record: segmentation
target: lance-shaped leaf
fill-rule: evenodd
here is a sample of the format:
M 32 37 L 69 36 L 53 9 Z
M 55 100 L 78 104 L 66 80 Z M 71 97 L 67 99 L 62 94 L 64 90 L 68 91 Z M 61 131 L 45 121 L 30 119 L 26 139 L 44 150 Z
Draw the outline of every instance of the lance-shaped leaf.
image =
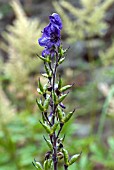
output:
M 68 113 L 63 120 L 64 123 L 68 122 L 69 120 L 72 116 L 75 111 L 75 108 L 73 111 Z
M 63 118 L 63 113 L 62 109 L 58 107 L 57 110 L 58 117 L 60 122 L 62 122 Z
M 69 158 L 68 151 L 67 150 L 63 148 L 62 150 L 63 156 L 64 154 L 64 159 L 65 165 L 67 165 L 68 167 L 69 163 Z
M 51 134 L 53 134 L 56 130 L 58 126 L 59 122 L 55 122 L 55 123 L 51 128 Z
M 46 64 L 45 65 L 45 69 L 47 74 L 49 75 L 50 71 Z
M 59 103 L 60 103 L 65 99 L 68 94 L 69 93 L 65 94 L 64 94 L 59 97 L 58 102 Z
M 39 170 L 43 170 L 43 168 L 40 162 L 38 162 L 34 159 L 34 162 L 32 162 L 34 166 Z M 34 163 L 35 162 L 35 163 Z
M 49 141 L 51 140 L 47 140 L 44 135 L 44 139 L 46 142 L 51 151 L 53 150 L 53 147 L 51 142 Z
M 66 57 L 64 57 L 60 59 L 58 63 L 58 64 L 62 64 L 64 62 L 65 58 Z
M 71 85 L 67 85 L 63 87 L 60 89 L 60 92 L 63 92 L 71 88 L 73 86 Z
M 73 155 L 69 161 L 69 165 L 71 165 L 79 159 L 81 154 L 76 154 L 74 155 Z
M 44 123 L 40 121 L 41 124 L 44 128 L 48 134 L 51 134 L 51 130 L 50 127 L 46 122 Z
M 48 111 L 47 110 L 49 106 L 50 100 L 50 95 L 47 95 L 45 100 L 44 103 L 44 111 Z
M 36 99 L 37 104 L 39 108 L 42 112 L 44 111 L 44 107 L 42 105 L 42 101 L 40 99 L 39 101 Z
M 38 85 L 38 86 L 41 92 L 43 93 L 44 92 L 43 87 L 40 81 L 40 80 L 39 78 Z
M 40 56 L 37 54 L 38 57 L 43 61 L 48 63 L 52 63 L 51 62 L 50 56 L 44 57 Z
M 41 56 L 37 54 L 37 55 L 42 61 L 46 62 L 47 61 L 46 58 Z

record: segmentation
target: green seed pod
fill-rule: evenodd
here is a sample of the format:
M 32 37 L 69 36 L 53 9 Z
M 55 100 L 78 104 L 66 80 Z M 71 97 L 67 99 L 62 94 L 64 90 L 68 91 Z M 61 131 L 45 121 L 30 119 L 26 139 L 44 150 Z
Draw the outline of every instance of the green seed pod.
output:
M 35 167 L 39 170 L 43 170 L 43 168 L 40 162 L 37 162 L 34 158 L 34 162 L 32 162 Z
M 60 122 L 62 122 L 63 118 L 63 113 L 61 109 L 61 108 L 58 107 L 57 110 L 58 117 Z
M 37 88 L 37 92 L 42 95 L 43 94 L 40 89 L 41 88 Z
M 45 101 L 44 102 L 44 111 L 47 111 L 50 101 L 50 95 L 46 95 L 47 97 Z
M 63 121 L 64 121 L 64 123 L 68 122 L 69 120 L 72 116 L 75 111 L 75 108 L 71 113 L 70 111 L 66 117 L 65 117 Z
M 44 128 L 48 134 L 51 134 L 51 130 L 49 126 L 46 122 L 44 123 L 40 121 L 41 124 Z
M 67 165 L 68 167 L 69 163 L 69 158 L 68 151 L 65 149 L 63 149 L 62 152 L 64 156 L 64 161 L 66 166 Z
M 48 74 L 47 73 L 43 73 L 42 76 L 46 78 L 48 78 Z
M 69 162 L 69 165 L 71 165 L 79 159 L 80 155 L 81 154 L 76 154 L 72 156 Z
M 64 62 L 65 58 L 66 57 L 64 57 L 60 59 L 58 63 L 58 64 L 62 64 Z
M 57 102 L 57 100 L 58 98 L 55 92 L 52 92 L 52 97 L 54 101 L 55 105 Z
M 51 128 L 51 134 L 53 134 L 56 130 L 58 126 L 59 122 L 56 122 Z
M 44 92 L 43 87 L 40 81 L 40 80 L 39 78 L 38 85 L 38 86 L 41 92 L 43 93 Z
M 60 92 L 63 92 L 71 88 L 73 86 L 71 85 L 67 85 L 63 87 L 60 89 Z
M 64 94 L 60 96 L 58 102 L 59 103 L 60 103 L 65 99 L 68 94 Z
M 36 99 L 37 104 L 39 108 L 42 112 L 44 111 L 44 107 L 42 105 L 41 100 L 39 101 Z
M 46 160 L 45 160 L 43 165 L 44 169 L 45 170 L 51 170 L 52 168 L 52 160 L 50 159 Z
M 47 140 L 44 136 L 44 139 L 46 142 L 51 151 L 53 150 L 53 147 L 50 141 L 51 140 Z

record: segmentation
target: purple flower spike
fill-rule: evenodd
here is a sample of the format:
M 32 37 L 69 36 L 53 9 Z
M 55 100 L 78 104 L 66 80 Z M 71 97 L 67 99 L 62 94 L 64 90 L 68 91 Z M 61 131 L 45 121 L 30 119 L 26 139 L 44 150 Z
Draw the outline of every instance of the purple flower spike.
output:
M 54 13 L 50 16 L 49 17 L 51 24 L 53 24 L 59 28 L 61 31 L 62 27 L 62 22 L 60 16 L 56 13 Z
M 57 47 L 59 47 L 61 43 L 60 41 L 61 37 L 60 30 L 61 32 L 62 27 L 62 23 L 61 19 L 59 15 L 55 13 L 54 13 L 48 18 L 50 19 L 50 23 L 43 29 L 42 33 L 43 33 L 41 38 L 38 39 L 38 41 L 39 45 L 45 47 L 45 48 L 42 53 L 42 56 L 45 57 L 46 55 L 55 56 Z

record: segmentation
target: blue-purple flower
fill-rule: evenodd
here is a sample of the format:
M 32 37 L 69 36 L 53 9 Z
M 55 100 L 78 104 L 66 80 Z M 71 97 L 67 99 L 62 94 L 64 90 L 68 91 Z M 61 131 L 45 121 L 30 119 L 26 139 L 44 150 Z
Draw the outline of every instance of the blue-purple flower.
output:
M 53 13 L 50 17 L 49 15 L 50 23 L 43 29 L 42 33 L 43 33 L 41 38 L 38 39 L 39 45 L 45 47 L 45 48 L 42 53 L 42 55 L 44 58 L 47 54 L 48 55 L 54 56 L 56 53 L 56 47 L 59 47 L 61 43 L 60 41 L 61 37 L 61 36 L 60 32 L 62 28 L 62 23 L 61 19 L 59 15 L 55 13 Z

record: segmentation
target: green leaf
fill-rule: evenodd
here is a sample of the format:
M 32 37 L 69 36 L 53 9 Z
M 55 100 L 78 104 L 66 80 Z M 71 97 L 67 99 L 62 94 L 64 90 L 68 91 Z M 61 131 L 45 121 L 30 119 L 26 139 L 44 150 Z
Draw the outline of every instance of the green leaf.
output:
M 40 80 L 39 78 L 38 85 L 38 86 L 41 92 L 43 93 L 44 92 L 43 87 L 40 81 Z

